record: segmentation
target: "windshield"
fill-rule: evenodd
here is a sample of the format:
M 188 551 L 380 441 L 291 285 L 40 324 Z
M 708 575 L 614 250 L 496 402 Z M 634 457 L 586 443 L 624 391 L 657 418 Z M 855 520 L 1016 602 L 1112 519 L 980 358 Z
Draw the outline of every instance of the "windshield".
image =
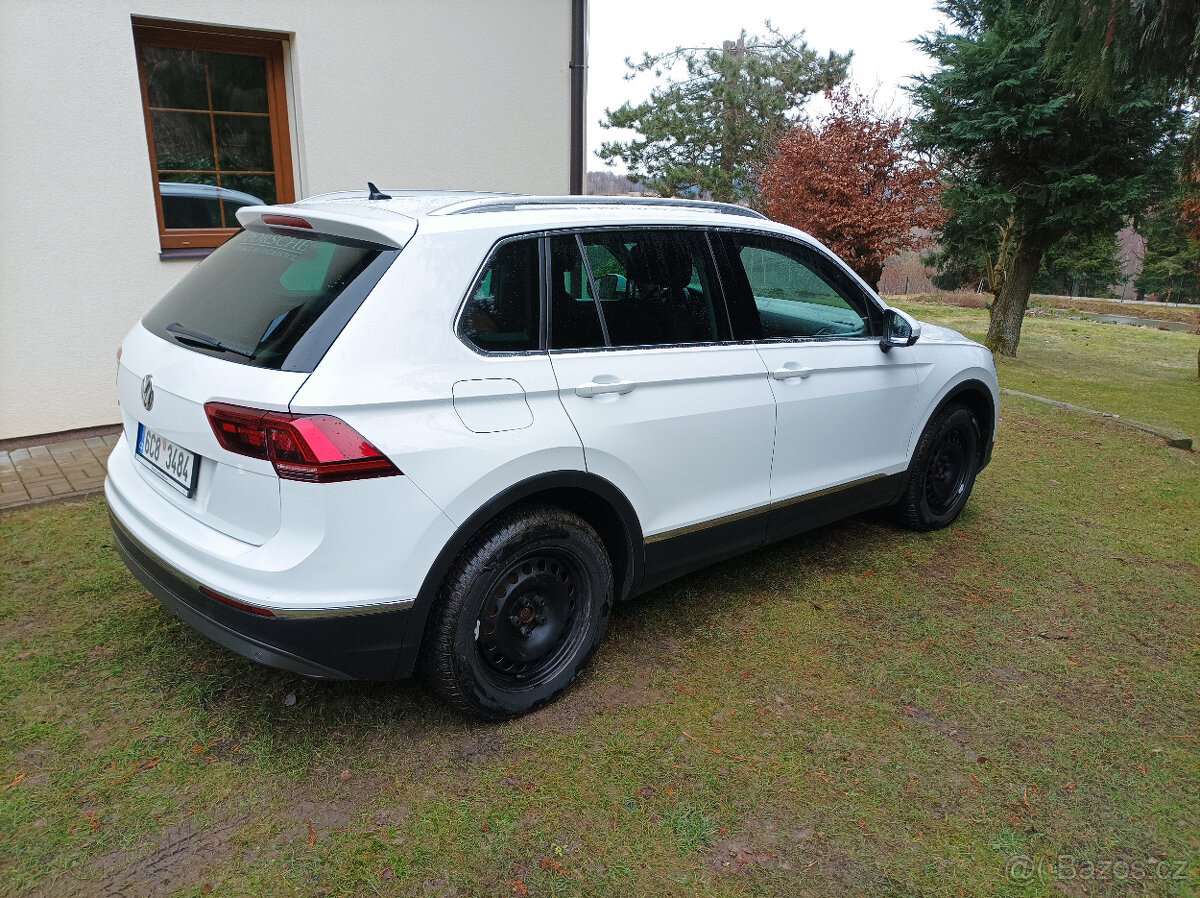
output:
M 197 266 L 143 317 L 143 325 L 155 334 L 194 351 L 223 357 L 235 362 L 274 370 L 311 371 L 397 253 L 359 242 L 318 235 L 300 237 L 271 232 L 240 231 Z

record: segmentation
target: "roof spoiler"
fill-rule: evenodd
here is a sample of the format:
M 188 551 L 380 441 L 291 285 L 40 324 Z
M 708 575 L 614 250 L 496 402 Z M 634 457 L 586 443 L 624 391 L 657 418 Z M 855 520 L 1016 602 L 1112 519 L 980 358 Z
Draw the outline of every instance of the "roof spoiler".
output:
M 379 212 L 372 214 L 373 210 L 356 207 L 353 214 L 346 214 L 338 211 L 297 206 L 246 206 L 237 210 L 237 220 L 247 230 L 293 235 L 299 237 L 322 235 L 344 238 L 387 248 L 402 249 L 417 231 L 417 221 L 393 212 Z M 378 219 L 380 227 L 372 227 L 372 219 Z

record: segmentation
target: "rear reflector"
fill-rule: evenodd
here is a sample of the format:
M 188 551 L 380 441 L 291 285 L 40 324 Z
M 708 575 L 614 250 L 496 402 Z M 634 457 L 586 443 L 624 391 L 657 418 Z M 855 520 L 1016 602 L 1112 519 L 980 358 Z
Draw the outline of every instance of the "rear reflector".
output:
M 398 475 L 402 474 L 384 454 L 341 419 L 327 415 L 298 415 L 247 408 L 225 403 L 209 402 L 204 407 L 214 433 L 224 449 L 241 455 L 269 460 L 282 479 L 322 483 Z
M 268 609 L 244 603 L 203 586 L 199 588 L 202 593 L 226 605 L 234 608 L 238 610 L 265 617 L 275 617 L 276 615 Z
M 276 227 L 296 228 L 309 230 L 313 229 L 312 224 L 301 217 L 276 214 L 264 214 L 261 219 L 265 224 Z

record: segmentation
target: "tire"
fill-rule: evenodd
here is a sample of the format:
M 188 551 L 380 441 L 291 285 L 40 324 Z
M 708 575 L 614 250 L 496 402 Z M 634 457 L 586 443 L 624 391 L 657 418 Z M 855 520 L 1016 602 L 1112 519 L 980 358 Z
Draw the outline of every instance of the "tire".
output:
M 449 705 L 471 716 L 493 720 L 516 717 L 534 711 L 560 695 L 584 671 L 605 631 L 613 601 L 613 577 L 609 557 L 596 531 L 581 518 L 556 507 L 538 506 L 519 510 L 491 522 L 463 551 L 444 580 L 425 635 L 420 665 L 426 681 Z
M 895 507 L 896 517 L 903 526 L 916 531 L 929 531 L 945 527 L 956 519 L 969 499 L 980 464 L 980 429 L 974 413 L 965 405 L 954 402 L 943 409 L 928 423 L 917 444 L 904 493 Z

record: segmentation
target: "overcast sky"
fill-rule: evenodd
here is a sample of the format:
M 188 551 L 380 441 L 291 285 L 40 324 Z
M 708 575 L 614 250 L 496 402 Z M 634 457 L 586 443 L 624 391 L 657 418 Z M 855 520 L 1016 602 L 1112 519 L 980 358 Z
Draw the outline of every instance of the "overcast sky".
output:
M 655 81 L 650 72 L 626 82 L 624 58 L 640 59 L 643 51 L 658 53 L 679 46 L 720 46 L 723 40 L 736 38 L 743 28 L 751 35 L 765 33 L 764 20 L 769 18 L 774 26 L 785 33 L 804 32 L 808 46 L 821 53 L 854 51 L 849 77 L 866 93 L 876 92 L 881 105 L 907 110 L 907 97 L 900 88 L 910 74 L 931 71 L 931 60 L 907 42 L 936 28 L 943 21 L 930 0 L 706 0 L 593 0 L 589 3 L 588 140 L 589 147 L 588 170 L 604 170 L 605 164 L 593 155 L 603 141 L 617 139 L 622 133 L 599 127 L 606 108 L 616 108 L 626 101 L 639 101 L 647 97 Z M 820 104 L 810 104 L 809 110 L 820 111 Z

